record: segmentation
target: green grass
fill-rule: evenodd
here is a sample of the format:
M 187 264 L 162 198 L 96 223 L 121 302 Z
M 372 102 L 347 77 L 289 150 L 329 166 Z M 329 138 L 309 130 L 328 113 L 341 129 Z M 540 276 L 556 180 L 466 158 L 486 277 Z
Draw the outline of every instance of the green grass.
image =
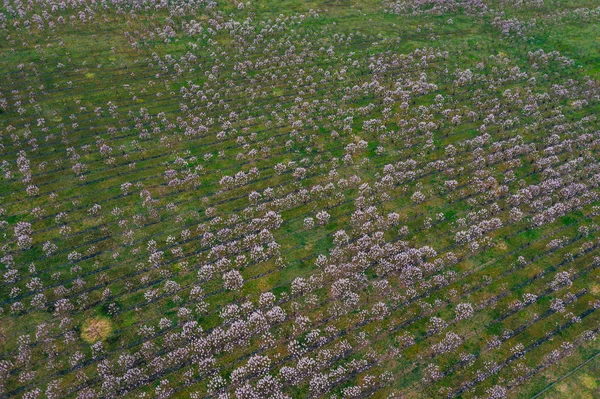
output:
M 597 172 L 598 51 L 597 15 L 581 16 L 582 8 L 596 9 L 596 1 L 545 1 L 542 7 L 492 0 L 481 16 L 462 9 L 412 15 L 386 13 L 381 0 L 265 1 L 238 4 L 231 0 L 189 11 L 94 7 L 94 21 L 72 24 L 78 10 L 46 10 L 36 2 L 26 16 L 50 14 L 67 20 L 43 31 L 22 27 L 23 21 L 3 5 L 0 10 L 7 17 L 0 49 L 0 159 L 6 161 L 0 176 L 1 259 L 6 254 L 0 274 L 0 359 L 13 362 L 0 397 L 19 397 L 60 377 L 61 396 L 74 398 L 88 386 L 104 397 L 97 359 L 80 333 L 91 318 L 109 318 L 112 332 L 104 340 L 106 358 L 120 377 L 125 371 L 123 353 L 137 355 L 136 366 L 150 375 L 149 382 L 116 393 L 120 397 L 153 397 L 159 380 L 168 380 L 176 397 L 208 397 L 208 378 L 195 365 L 205 356 L 215 357 L 211 374 L 229 378 L 256 354 L 270 356 L 273 377 L 284 367 L 297 367 L 300 356 L 324 360 L 344 339 L 353 347 L 347 353 L 314 367 L 313 373 L 346 370 L 319 397 L 345 397 L 344 388 L 360 387 L 363 396 L 450 397 L 494 361 L 504 366 L 457 396 L 484 398 L 495 384 L 511 386 L 508 397 L 531 397 L 597 351 L 597 344 L 577 341 L 583 331 L 597 327 L 597 313 L 588 313 L 581 323 L 566 326 L 571 314 L 583 314 L 600 295 L 598 270 L 591 267 L 597 254 L 596 200 L 570 210 L 539 227 L 532 225 L 535 215 L 564 199 L 560 190 L 572 183 L 586 183 L 597 194 L 592 178 Z M 239 306 L 238 320 L 269 311 L 259 303 L 260 294 L 271 291 L 288 318 L 248 332 L 249 338 L 226 345 L 211 343 L 196 357 L 180 352 L 164 370 L 156 371 L 143 353 L 143 343 L 152 343 L 161 356 L 231 325 L 220 313 L 231 304 Z M 548 397 L 596 397 L 596 362 L 591 362 L 547 390 Z M 264 229 L 259 220 L 271 209 L 282 217 L 281 227 L 268 229 L 280 249 L 267 259 L 252 259 L 255 244 L 267 250 L 266 242 L 245 238 Z M 504 226 L 481 236 L 479 248 L 456 243 L 456 233 L 498 216 Z M 564 341 L 576 343 L 575 354 L 514 384 L 525 368 L 535 370 Z M 430 245 L 437 255 L 413 261 L 423 277 L 407 275 L 396 252 Z M 280 379 L 284 393 L 293 398 L 311 396 L 311 376 L 294 383 Z M 20 250 L 13 233 L 18 222 L 30 222 L 34 231 L 32 249 Z M 222 191 L 220 179 L 256 167 L 261 173 L 244 184 Z M 515 18 L 525 25 L 525 38 L 501 33 L 493 18 Z M 246 281 L 238 293 L 223 288 L 222 272 L 238 268 Z M 433 354 L 433 348 L 450 330 L 463 339 L 450 353 Z M 573 67 L 533 59 L 531 54 L 540 49 L 573 59 Z M 196 171 L 198 185 L 168 185 L 164 174 L 172 168 L 179 178 Z M 60 298 L 68 298 L 74 307 L 62 325 L 53 310 Z M 304 228 L 304 219 L 325 210 L 332 216 L 327 225 Z M 148 338 L 139 334 L 142 325 L 156 328 L 165 316 L 175 324 Z M 567 270 L 573 285 L 548 292 L 556 273 Z M 434 363 L 446 374 L 438 381 L 423 382 L 424 369 Z M 206 281 L 197 274 L 206 265 L 218 265 L 224 258 L 230 262 Z M 456 306 L 468 302 L 476 308 L 472 318 L 456 321 Z M 552 302 L 581 293 L 563 313 L 551 311 Z M 534 148 L 514 156 L 495 157 L 517 142 Z M 17 159 L 22 150 L 32 166 L 30 182 L 19 169 Z M 292 293 L 292 282 L 301 277 L 315 286 L 300 295 Z M 354 284 L 342 291 L 360 298 L 335 297 L 333 288 L 342 278 Z M 432 316 L 445 320 L 449 326 L 440 333 L 428 333 Z M 534 205 L 510 197 L 532 186 Z M 149 263 L 151 240 L 164 255 L 159 265 Z M 334 233 L 343 229 L 352 238 L 347 245 L 334 245 Z M 37 310 L 30 302 L 37 293 L 45 294 L 49 307 Z M 510 359 L 515 344 L 531 347 L 523 359 Z M 474 79 L 463 86 L 454 82 L 464 69 L 471 69 Z M 415 344 L 404 349 L 396 339 L 405 332 L 414 336 Z M 293 354 L 288 344 L 296 339 L 308 348 L 301 356 Z M 369 143 L 346 158 L 346 146 L 361 140 Z M 82 182 L 71 167 L 79 161 L 88 166 Z M 203 332 L 183 332 L 185 321 L 197 321 Z M 385 165 L 395 165 L 392 184 L 383 180 Z M 295 167 L 307 168 L 307 176 L 297 183 L 292 174 Z M 26 347 L 32 352 L 29 362 L 18 363 L 17 354 Z M 47 323 L 49 342 L 37 338 L 39 324 Z M 524 214 L 523 221 L 511 221 L 509 211 L 517 206 Z M 292 161 L 296 164 L 280 176 L 273 166 Z M 15 283 L 1 277 L 11 267 L 20 273 Z M 167 280 L 182 287 L 175 295 L 164 291 Z M 538 301 L 515 307 L 529 293 L 539 295 Z M 252 191 L 262 192 L 261 206 L 248 201 Z M 195 20 L 203 29 L 190 34 L 183 27 Z M 560 325 L 565 325 L 551 340 L 535 343 Z M 391 211 L 401 215 L 397 226 L 385 221 Z M 56 253 L 45 256 L 44 242 L 57 244 Z M 410 198 L 417 190 L 425 193 L 425 201 L 417 204 Z M 311 346 L 308 336 L 311 332 L 327 339 Z M 486 347 L 494 335 L 503 339 L 497 349 Z M 388 313 L 378 319 L 374 309 L 382 302 Z M 72 263 L 66 257 L 75 250 L 85 259 Z M 189 296 L 195 285 L 203 290 L 202 300 Z M 524 112 L 523 106 L 536 102 L 538 114 Z M 473 365 L 460 363 L 466 353 L 476 356 Z M 149 303 L 143 295 L 154 290 L 161 296 Z M 33 197 L 24 191 L 32 183 L 41 193 Z M 378 360 L 364 369 L 355 365 L 363 359 Z M 104 142 L 113 149 L 109 156 L 98 152 Z M 186 320 L 177 315 L 182 306 L 192 312 Z M 548 243 L 563 238 L 563 246 L 551 250 Z M 103 207 L 97 216 L 87 211 L 96 203 Z M 457 180 L 457 190 L 443 187 L 447 180 Z M 557 156 L 541 167 L 534 163 L 551 155 Z M 592 231 L 586 238 L 577 229 L 584 224 Z M 132 182 L 129 195 L 122 195 L 121 185 Z M 293 197 L 303 188 L 310 194 L 303 200 Z M 557 188 L 546 189 L 549 178 L 557 178 Z M 583 99 L 589 104 L 578 110 L 573 102 Z M 236 256 L 244 254 L 248 262 L 239 267 Z M 232 383 L 226 389 L 232 398 L 238 386 Z M 172 28 L 175 36 L 166 39 L 160 34 Z M 436 88 L 418 89 L 421 79 Z M 323 265 L 314 264 L 320 254 L 328 257 Z M 451 143 L 457 151 L 451 158 L 446 151 Z M 256 388 L 258 375 L 245 379 Z M 71 365 L 80 352 L 86 361 Z M 34 216 L 35 207 L 43 208 L 45 215 Z M 491 114 L 506 126 L 485 119 Z M 26 311 L 11 311 L 20 302 Z M 301 315 L 311 320 L 303 329 Z M 19 348 L 27 333 L 30 343 Z M 147 191 L 155 202 L 144 202 Z M 264 190 L 274 188 L 272 199 Z

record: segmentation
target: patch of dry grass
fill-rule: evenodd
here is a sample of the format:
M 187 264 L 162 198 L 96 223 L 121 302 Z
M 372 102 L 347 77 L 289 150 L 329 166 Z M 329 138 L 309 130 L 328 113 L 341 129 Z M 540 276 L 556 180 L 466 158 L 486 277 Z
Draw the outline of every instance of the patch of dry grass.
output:
M 89 343 L 94 343 L 98 341 L 103 341 L 107 339 L 110 334 L 112 330 L 112 326 L 109 320 L 105 318 L 92 318 L 87 320 L 83 323 L 81 336 L 83 340 Z

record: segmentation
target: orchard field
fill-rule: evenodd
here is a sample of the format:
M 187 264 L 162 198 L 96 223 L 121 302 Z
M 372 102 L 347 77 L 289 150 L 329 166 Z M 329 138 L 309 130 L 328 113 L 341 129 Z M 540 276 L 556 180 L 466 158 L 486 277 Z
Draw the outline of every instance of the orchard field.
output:
M 185 398 L 197 399 L 378 398 L 599 398 L 600 388 L 600 0 L 2 0 L 0 10 L 0 399 Z

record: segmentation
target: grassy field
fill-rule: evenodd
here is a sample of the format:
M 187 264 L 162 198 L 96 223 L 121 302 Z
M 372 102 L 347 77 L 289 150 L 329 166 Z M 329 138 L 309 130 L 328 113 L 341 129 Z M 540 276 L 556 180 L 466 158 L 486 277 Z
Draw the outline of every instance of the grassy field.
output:
M 599 396 L 600 270 L 600 2 L 589 0 L 330 0 L 326 1 L 254 0 L 88 1 L 6 0 L 0 8 L 0 398 L 384 398 L 593 398 Z

